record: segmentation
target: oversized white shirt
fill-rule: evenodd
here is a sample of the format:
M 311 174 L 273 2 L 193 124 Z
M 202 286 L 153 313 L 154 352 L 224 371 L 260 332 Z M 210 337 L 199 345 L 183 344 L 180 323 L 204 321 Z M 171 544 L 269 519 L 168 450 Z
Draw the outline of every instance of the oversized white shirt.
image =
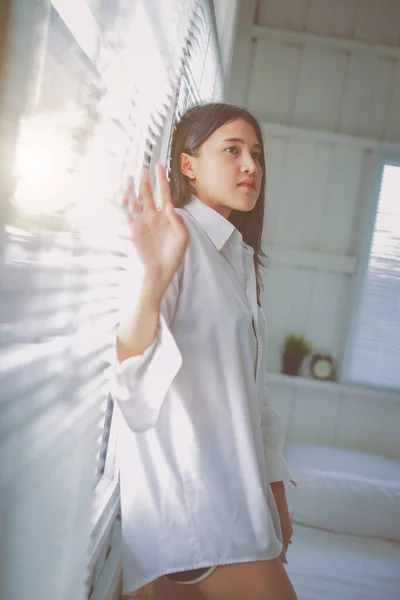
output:
M 120 469 L 123 558 L 123 593 L 130 593 L 163 574 L 208 566 L 275 558 L 282 554 L 279 518 L 269 482 L 293 480 L 282 454 L 284 439 L 284 423 L 279 413 L 267 404 L 265 359 L 266 323 L 262 311 L 257 304 L 253 249 L 243 242 L 241 234 L 228 220 L 193 196 L 190 203 L 183 209 L 177 209 L 188 229 L 190 240 L 183 265 L 172 281 L 163 300 L 158 331 L 155 339 L 143 354 L 116 364 L 116 374 L 112 391 L 117 407 L 122 414 L 118 446 L 118 461 Z

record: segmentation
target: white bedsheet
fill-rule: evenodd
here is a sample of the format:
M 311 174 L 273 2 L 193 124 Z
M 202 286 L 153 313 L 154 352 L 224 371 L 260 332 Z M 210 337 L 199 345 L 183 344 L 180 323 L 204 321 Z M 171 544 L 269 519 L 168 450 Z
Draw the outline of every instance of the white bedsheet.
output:
M 293 541 L 288 552 L 286 568 L 300 600 L 400 600 L 400 543 L 371 538 L 340 534 L 307 527 L 293 523 L 294 532 Z

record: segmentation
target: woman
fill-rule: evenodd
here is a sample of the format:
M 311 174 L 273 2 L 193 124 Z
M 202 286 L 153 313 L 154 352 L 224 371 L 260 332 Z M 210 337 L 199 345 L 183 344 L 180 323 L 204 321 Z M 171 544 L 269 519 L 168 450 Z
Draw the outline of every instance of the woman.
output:
M 124 577 L 124 593 L 130 593 L 152 580 L 154 599 L 259 600 L 296 600 L 296 595 L 282 564 L 292 533 L 283 482 L 292 480 L 281 452 L 285 433 L 280 414 L 269 407 L 265 390 L 265 357 L 266 325 L 260 306 L 261 280 L 261 241 L 264 213 L 265 164 L 262 134 L 259 124 L 246 110 L 225 104 L 208 104 L 187 110 L 173 134 L 170 186 L 160 165 L 157 172 L 161 201 L 160 211 L 156 209 L 146 169 L 140 185 L 141 204 L 134 197 L 132 182 L 124 201 L 128 211 L 133 243 L 143 273 L 135 294 L 127 294 L 127 307 L 118 326 L 115 398 L 123 417 L 119 444 Z

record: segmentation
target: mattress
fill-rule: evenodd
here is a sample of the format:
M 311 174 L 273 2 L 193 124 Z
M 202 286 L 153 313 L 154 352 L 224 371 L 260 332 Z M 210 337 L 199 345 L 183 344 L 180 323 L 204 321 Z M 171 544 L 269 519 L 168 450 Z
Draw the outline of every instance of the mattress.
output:
M 292 543 L 287 555 L 288 562 L 286 568 L 300 600 L 400 600 L 400 543 L 387 541 L 382 539 L 348 535 L 330 532 L 293 523 L 294 534 Z

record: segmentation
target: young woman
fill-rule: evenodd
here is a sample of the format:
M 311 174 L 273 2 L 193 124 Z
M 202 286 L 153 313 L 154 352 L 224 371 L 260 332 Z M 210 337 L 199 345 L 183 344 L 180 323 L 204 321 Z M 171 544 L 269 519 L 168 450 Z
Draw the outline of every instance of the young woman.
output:
M 136 260 L 142 269 L 141 283 L 133 282 L 118 329 L 115 398 L 122 414 L 119 447 L 124 577 L 124 593 L 130 593 L 152 580 L 155 600 L 197 600 L 293 600 L 297 598 L 283 565 L 292 532 L 283 483 L 292 479 L 282 455 L 284 428 L 280 415 L 269 406 L 265 388 L 266 323 L 260 306 L 261 282 L 261 243 L 264 215 L 265 166 L 262 133 L 257 120 L 243 109 L 225 104 L 209 104 L 188 109 L 173 134 L 170 185 L 160 165 L 157 174 L 162 205 L 157 210 L 146 169 L 140 184 L 140 204 L 134 197 L 132 182 L 125 197 Z

